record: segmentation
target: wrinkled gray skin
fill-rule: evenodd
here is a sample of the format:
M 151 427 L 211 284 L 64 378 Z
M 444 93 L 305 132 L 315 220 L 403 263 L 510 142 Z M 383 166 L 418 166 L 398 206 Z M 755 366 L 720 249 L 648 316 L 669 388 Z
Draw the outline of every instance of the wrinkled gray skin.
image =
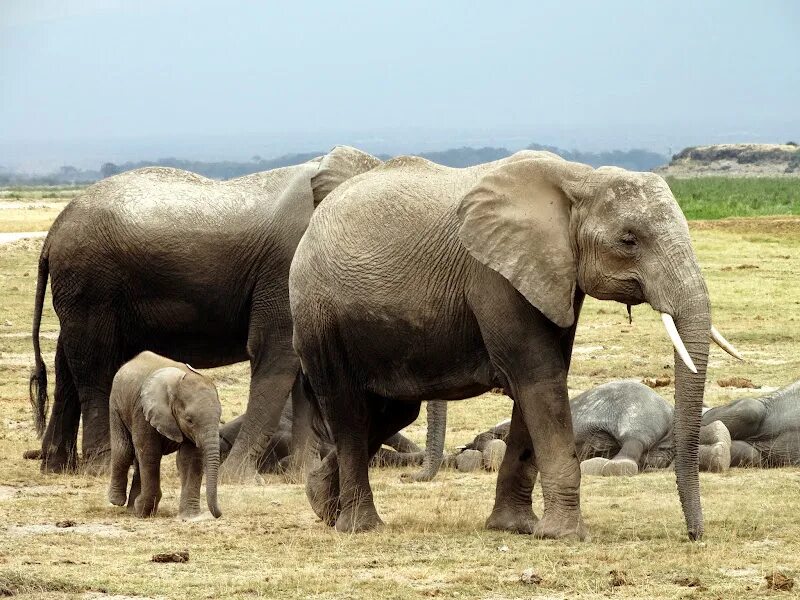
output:
M 574 444 L 566 382 L 576 325 L 585 294 L 627 304 L 649 303 L 657 311 L 671 315 L 698 372 L 693 374 L 676 356 L 676 473 L 679 493 L 691 540 L 703 536 L 698 473 L 699 432 L 710 331 L 709 296 L 692 248 L 687 223 L 665 181 L 653 173 L 635 173 L 615 168 L 597 169 L 528 150 L 497 162 L 464 169 L 446 168 L 417 157 L 399 157 L 338 187 L 315 213 L 297 249 L 290 273 L 290 299 L 294 323 L 294 345 L 337 449 L 309 476 L 306 493 L 318 517 L 344 531 L 368 530 L 380 524 L 368 478 L 368 463 L 385 439 L 415 419 L 422 400 L 468 398 L 497 386 L 508 389 L 514 403 L 508 449 L 499 472 L 495 505 L 486 526 L 551 538 L 587 535 L 580 514 L 580 471 Z M 545 511 L 540 520 L 532 512 L 532 488 L 540 473 Z
M 672 464 L 675 454 L 672 436 L 673 409 L 666 400 L 646 385 L 630 379 L 604 384 L 581 394 L 569 401 L 578 460 L 583 461 L 580 468 L 584 474 L 631 475 L 643 470 L 667 468 Z M 728 468 L 725 451 L 721 457 L 716 446 L 719 442 L 730 447 L 730 441 L 717 435 L 710 427 L 701 428 L 700 471 L 718 472 Z M 508 440 L 510 421 L 505 421 L 475 437 L 464 449 L 473 449 L 483 452 L 488 442 L 494 439 Z M 413 460 L 409 456 L 406 462 L 413 465 Z
M 266 449 L 257 462 L 258 473 L 279 473 L 287 471 L 290 465 L 293 432 L 297 430 L 293 423 L 293 403 L 288 399 L 279 422 L 278 428 L 271 438 Z M 393 450 L 380 450 L 371 463 L 377 466 L 404 466 L 421 463 L 423 452 L 416 444 L 398 432 L 383 443 Z M 241 415 L 220 427 L 220 453 L 223 461 L 227 458 L 244 421 L 244 415 Z M 333 448 L 330 444 L 318 441 L 317 455 L 323 459 Z
M 104 468 L 109 454 L 108 396 L 115 371 L 126 361 L 145 349 L 203 368 L 250 361 L 251 379 L 246 421 L 222 472 L 229 479 L 240 479 L 255 471 L 255 459 L 263 453 L 300 366 L 292 349 L 288 289 L 289 264 L 316 205 L 343 180 L 375 167 L 380 161 L 351 147 L 338 147 L 323 157 L 303 164 L 254 174 L 229 181 L 216 181 L 174 168 L 145 168 L 120 174 L 92 185 L 66 207 L 53 224 L 44 243 L 39 263 L 33 331 L 36 366 L 31 378 L 31 399 L 42 444 L 43 471 L 61 471 L 76 467 L 78 426 L 83 420 L 83 465 L 90 469 Z M 55 360 L 55 399 L 46 432 L 47 380 L 38 334 L 48 277 L 52 287 L 53 305 L 61 324 Z
M 731 465 L 743 467 L 753 466 L 768 467 L 777 467 L 791 465 L 800 466 L 800 380 L 782 389 L 762 397 L 740 399 L 723 406 L 712 408 L 703 413 L 703 425 L 719 419 L 730 431 L 732 440 Z
M 206 495 L 208 509 L 216 519 L 222 515 L 217 500 L 217 484 L 220 461 L 219 434 L 220 404 L 216 389 L 212 381 L 185 364 L 176 362 L 151 352 L 143 352 L 122 366 L 114 377 L 109 402 L 111 461 L 111 479 L 108 496 L 111 503 L 118 506 L 126 505 L 139 517 L 148 517 L 156 514 L 161 497 L 160 470 L 161 457 L 177 451 L 177 465 L 181 483 L 179 516 L 188 520 L 202 515 L 199 499 L 204 468 L 207 480 Z M 132 464 L 134 468 L 133 480 L 128 494 L 128 472 Z

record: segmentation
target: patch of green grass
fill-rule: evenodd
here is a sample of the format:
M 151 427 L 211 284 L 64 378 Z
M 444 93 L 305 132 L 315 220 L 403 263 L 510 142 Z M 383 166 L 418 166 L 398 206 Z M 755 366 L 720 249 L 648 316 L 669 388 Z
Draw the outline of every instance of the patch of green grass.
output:
M 688 220 L 773 215 L 800 215 L 800 178 L 755 178 L 705 177 L 684 179 L 668 178 L 668 183 Z

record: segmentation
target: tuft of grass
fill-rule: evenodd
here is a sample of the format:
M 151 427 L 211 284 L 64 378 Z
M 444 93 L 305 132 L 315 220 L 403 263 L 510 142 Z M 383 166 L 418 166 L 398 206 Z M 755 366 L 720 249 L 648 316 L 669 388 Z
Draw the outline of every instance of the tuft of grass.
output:
M 729 217 L 742 217 L 772 215 L 800 215 L 800 178 L 745 178 L 723 177 L 699 177 L 686 179 L 668 178 L 667 181 L 688 220 L 703 219 L 719 219 Z

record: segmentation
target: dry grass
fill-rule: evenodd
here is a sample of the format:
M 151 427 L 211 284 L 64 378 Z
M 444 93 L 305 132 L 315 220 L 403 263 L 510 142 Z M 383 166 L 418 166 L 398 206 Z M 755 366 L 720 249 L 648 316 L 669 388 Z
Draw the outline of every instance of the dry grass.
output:
M 428 484 L 402 484 L 397 470 L 373 470 L 372 477 L 378 508 L 387 525 L 382 531 L 351 536 L 334 533 L 315 520 L 301 487 L 270 476 L 267 486 L 221 486 L 222 520 L 187 524 L 175 521 L 178 489 L 173 460 L 165 459 L 164 499 L 159 517 L 145 521 L 133 519 L 105 501 L 106 479 L 86 476 L 48 476 L 39 474 L 36 463 L 21 460 L 22 451 L 36 446 L 27 401 L 27 377 L 32 358 L 29 336 L 39 239 L 0 246 L 0 485 L 0 510 L 0 593 L 35 598 L 99 597 L 116 594 L 174 598 L 264 597 L 363 598 L 461 597 L 466 598 L 590 598 L 612 596 L 623 598 L 716 598 L 773 596 L 783 594 L 767 590 L 764 577 L 776 570 L 800 577 L 800 469 L 747 470 L 701 475 L 707 533 L 703 544 L 687 543 L 672 473 L 645 474 L 629 479 L 586 478 L 582 485 L 583 511 L 594 538 L 588 543 L 537 541 L 528 537 L 486 531 L 482 526 L 493 502 L 495 475 L 445 472 Z M 715 323 L 748 358 L 741 364 L 714 349 L 710 364 L 707 400 L 714 405 L 753 392 L 716 386 L 716 379 L 742 375 L 761 385 L 777 387 L 799 378 L 800 370 L 800 220 L 780 218 L 691 224 L 713 302 Z M 616 378 L 671 375 L 672 352 L 656 314 L 648 308 L 636 308 L 631 326 L 621 305 L 588 301 L 579 330 L 570 383 L 573 393 Z M 457 446 L 509 414 L 509 400 L 489 393 L 479 398 L 451 404 L 447 446 Z M 211 370 L 219 385 L 227 418 L 241 411 L 246 394 L 247 368 L 241 365 Z M 46 359 L 52 363 L 57 322 L 49 306 L 43 324 Z M 191 558 L 186 564 L 157 564 L 149 561 L 154 553 L 187 549 Z M 521 584 L 520 574 L 530 568 L 542 579 L 540 584 Z M 407 430 L 418 442 L 424 440 L 424 417 Z M 69 518 L 78 526 L 62 529 L 51 526 Z M 658 390 L 671 401 L 673 387 Z

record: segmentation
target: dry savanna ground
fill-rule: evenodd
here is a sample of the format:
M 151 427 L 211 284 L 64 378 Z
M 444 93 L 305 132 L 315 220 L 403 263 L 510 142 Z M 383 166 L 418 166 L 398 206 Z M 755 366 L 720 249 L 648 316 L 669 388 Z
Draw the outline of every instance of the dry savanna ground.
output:
M 744 470 L 700 475 L 707 530 L 703 543 L 687 543 L 672 472 L 650 473 L 627 479 L 585 478 L 582 487 L 583 512 L 593 536 L 590 542 L 539 541 L 525 536 L 486 531 L 482 526 L 493 502 L 495 474 L 443 472 L 432 483 L 402 484 L 399 470 L 372 470 L 377 505 L 386 523 L 384 530 L 356 535 L 337 534 L 318 522 L 306 502 L 302 487 L 271 475 L 265 485 L 223 485 L 219 494 L 224 516 L 219 520 L 185 524 L 176 520 L 178 485 L 172 458 L 165 459 L 164 495 L 159 516 L 139 521 L 107 503 L 105 477 L 40 475 L 37 463 L 21 459 L 23 450 L 37 446 L 27 399 L 27 380 L 32 358 L 30 328 L 39 240 L 25 240 L 0 246 L 0 586 L 0 595 L 39 598 L 163 597 L 168 598 L 421 598 L 593 598 L 597 597 L 676 598 L 787 597 L 797 592 L 770 591 L 764 578 L 776 571 L 800 579 L 800 469 Z M 748 359 L 742 364 L 712 349 L 706 399 L 714 406 L 754 391 L 719 387 L 716 380 L 737 375 L 771 389 L 800 377 L 800 219 L 783 217 L 692 223 L 693 236 L 713 300 L 715 323 Z M 589 300 L 577 336 L 570 386 L 574 393 L 613 379 L 672 375 L 672 351 L 656 314 L 647 307 L 635 307 L 630 325 L 623 306 Z M 451 405 L 447 444 L 452 449 L 509 414 L 510 400 L 499 395 L 488 394 Z M 45 229 L 58 208 L 43 197 L 34 208 L 0 209 L 0 232 Z M 210 371 L 221 391 L 225 419 L 243 411 L 248 369 L 238 365 Z M 43 344 L 50 375 L 58 323 L 49 305 L 43 320 Z M 189 562 L 167 564 L 150 562 L 155 553 L 188 550 Z M 407 432 L 418 441 L 424 440 L 424 413 Z M 674 391 L 670 386 L 659 389 L 671 402 Z M 521 582 L 526 569 L 536 574 Z

